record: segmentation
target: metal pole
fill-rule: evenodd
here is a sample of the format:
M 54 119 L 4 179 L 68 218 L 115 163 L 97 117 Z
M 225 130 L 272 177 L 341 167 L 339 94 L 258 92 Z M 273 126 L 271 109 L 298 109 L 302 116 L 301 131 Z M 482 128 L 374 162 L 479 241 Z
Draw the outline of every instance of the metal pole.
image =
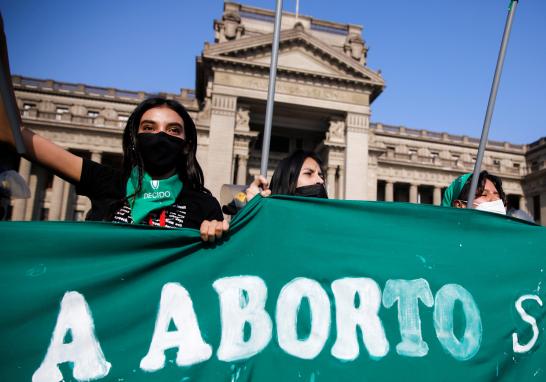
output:
M 22 127 L 21 117 L 18 109 L 12 84 L 11 71 L 10 73 L 7 40 L 4 31 L 3 17 L 0 12 L 0 101 L 1 105 L 0 108 L 4 108 L 5 117 L 9 125 L 3 127 L 7 130 L 12 130 L 10 131 L 5 131 L 12 136 L 16 149 L 19 154 L 24 154 L 26 151 L 21 132 L 21 125 Z
M 276 13 L 272 49 L 272 53 L 270 67 L 269 81 L 267 101 L 265 122 L 262 147 L 262 151 L 260 172 L 265 178 L 267 174 L 271 132 L 275 93 L 276 74 L 278 57 L 278 51 L 282 12 L 282 0 L 276 0 Z
M 506 51 L 511 30 L 513 19 L 518 1 L 519 0 L 511 0 L 510 5 L 501 45 L 493 82 L 488 103 L 486 114 L 483 127 L 475 165 L 472 178 L 467 204 L 467 208 L 473 208 L 473 203 L 475 196 L 480 171 L 486 144 L 487 144 L 489 130 L 495 103 Z

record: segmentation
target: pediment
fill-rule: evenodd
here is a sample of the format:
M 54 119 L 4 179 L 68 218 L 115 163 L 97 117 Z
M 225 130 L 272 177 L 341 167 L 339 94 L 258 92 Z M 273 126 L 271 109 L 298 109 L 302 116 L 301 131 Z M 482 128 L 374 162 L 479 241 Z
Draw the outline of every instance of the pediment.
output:
M 284 49 L 281 47 L 278 58 L 278 67 L 295 71 L 305 71 L 332 76 L 346 75 L 347 73 L 341 69 L 330 63 L 326 62 L 311 51 L 302 47 L 297 47 L 290 49 Z M 245 57 L 245 59 L 250 62 L 269 65 L 271 61 L 271 54 L 265 54 L 265 55 Z
M 305 74 L 325 76 L 370 83 L 377 86 L 384 87 L 384 81 L 379 74 L 361 64 L 350 57 L 308 34 L 303 30 L 292 29 L 281 32 L 280 39 L 278 62 L 278 69 Z M 203 54 L 204 59 L 209 59 L 262 67 L 269 67 L 271 59 L 272 34 L 244 37 L 240 39 L 207 46 Z

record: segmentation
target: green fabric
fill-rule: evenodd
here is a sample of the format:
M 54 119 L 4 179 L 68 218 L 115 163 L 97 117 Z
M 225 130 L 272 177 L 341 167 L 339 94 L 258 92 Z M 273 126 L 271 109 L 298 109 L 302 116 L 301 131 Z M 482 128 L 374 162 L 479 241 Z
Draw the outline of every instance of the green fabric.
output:
M 127 182 L 126 191 L 126 195 L 129 199 L 131 207 L 131 213 L 134 223 L 139 223 L 152 211 L 170 206 L 174 203 L 183 186 L 182 182 L 177 174 L 165 179 L 157 180 L 153 180 L 150 175 L 145 172 L 143 173 L 142 187 L 139 193 L 135 195 L 138 184 L 138 171 L 136 167 L 132 171 L 130 177 Z
M 463 188 L 467 181 L 472 175 L 472 173 L 468 173 L 460 176 L 453 181 L 446 190 L 443 197 L 441 205 L 445 207 L 452 207 L 453 201 L 457 200 Z
M 110 367 L 106 376 L 93 379 L 99 381 L 324 381 L 546 381 L 546 306 L 527 298 L 521 306 L 536 323 L 539 338 L 527 352 L 515 353 L 512 336 L 516 332 L 520 346 L 528 343 L 533 337 L 532 325 L 519 314 L 515 302 L 526 294 L 546 302 L 546 228 L 508 218 L 469 209 L 451 209 L 414 204 L 323 200 L 288 197 L 257 198 L 253 199 L 236 217 L 225 240 L 213 246 L 200 241 L 198 230 L 184 229 L 166 230 L 149 226 L 102 223 L 36 222 L 0 222 L 1 257 L 0 372 L 1 381 L 29 381 L 45 361 L 67 292 L 78 293 L 88 305 L 96 339 Z M 166 302 L 166 306 L 195 312 L 202 340 L 210 346 L 210 358 L 188 366 L 177 366 L 177 353 L 195 354 L 195 341 L 186 340 L 180 348 L 166 349 L 163 369 L 145 372 L 140 365 L 150 348 L 161 301 L 161 292 L 177 283 L 186 290 L 193 304 L 189 308 L 182 295 Z M 265 311 L 253 318 L 262 320 L 269 315 L 271 324 L 231 331 L 230 320 L 222 320 L 221 300 L 231 295 L 217 292 L 231 280 L 242 287 L 241 276 L 259 277 L 267 291 Z M 385 356 L 371 357 L 363 336 L 379 335 L 381 331 L 348 329 L 347 335 L 358 340 L 357 356 L 346 360 L 350 347 L 345 344 L 334 351 L 339 331 L 336 323 L 352 319 L 340 306 L 367 307 L 374 300 L 389 348 Z M 417 305 L 421 336 L 428 349 L 421 357 L 404 355 L 400 320 L 412 319 L 407 298 L 400 312 L 394 286 L 398 285 L 400 293 L 407 293 L 409 282 L 421 283 L 421 297 Z M 223 337 L 244 332 L 244 342 L 264 333 L 272 335 L 255 354 L 225 362 L 219 350 Z M 297 313 L 297 328 L 290 332 L 290 316 L 286 310 L 297 291 L 289 287 L 302 280 L 320 292 L 302 300 Z M 69 361 L 77 352 L 68 351 L 68 361 L 53 365 L 62 375 L 49 371 L 42 380 L 75 381 L 73 374 L 83 363 Z M 334 294 L 334 283 L 353 282 L 351 278 L 368 280 L 369 292 L 358 297 L 345 293 Z M 295 332 L 303 350 L 313 340 L 320 351 L 305 359 L 285 351 L 289 336 Z M 260 306 L 254 288 L 235 294 L 235 304 L 224 305 L 235 310 Z M 469 295 L 478 310 L 480 321 L 471 315 L 466 317 L 467 308 L 458 300 L 450 300 L 455 286 Z M 189 321 L 169 320 L 164 329 L 174 335 L 190 332 Z M 311 323 L 331 319 L 323 344 L 319 329 L 309 336 Z M 78 334 L 77 330 L 60 330 L 61 346 L 71 346 Z M 472 345 L 465 338 L 466 327 L 479 328 L 481 324 L 481 339 Z M 458 351 L 473 347 L 476 352 L 465 360 L 456 359 L 446 341 Z M 310 320 L 310 307 L 329 303 L 330 308 Z M 414 346 L 417 342 L 416 331 L 404 333 Z M 375 315 L 372 310 L 364 322 L 369 324 Z M 448 327 L 452 321 L 452 331 L 436 329 Z M 452 301 L 452 313 L 446 301 Z M 375 287 L 381 295 L 371 293 Z

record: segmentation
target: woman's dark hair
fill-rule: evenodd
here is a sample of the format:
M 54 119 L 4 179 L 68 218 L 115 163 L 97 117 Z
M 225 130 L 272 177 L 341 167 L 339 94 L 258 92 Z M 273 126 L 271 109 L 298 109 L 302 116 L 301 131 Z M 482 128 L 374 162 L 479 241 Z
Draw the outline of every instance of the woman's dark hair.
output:
M 147 99 L 139 104 L 134 110 L 128 119 L 123 135 L 123 173 L 124 183 L 128 180 L 134 167 L 138 168 L 139 181 L 136 193 L 141 190 L 144 169 L 141 154 L 137 148 L 137 136 L 140 123 L 143 114 L 150 109 L 157 107 L 168 107 L 177 113 L 183 120 L 185 137 L 184 160 L 177 165 L 177 173 L 187 188 L 211 194 L 204 186 L 204 179 L 203 172 L 196 158 L 197 142 L 197 134 L 195 124 L 183 105 L 176 101 L 159 97 L 155 97 Z
M 476 191 L 476 197 L 482 194 L 484 190 L 485 186 L 486 180 L 490 180 L 494 185 L 498 192 L 500 198 L 506 206 L 506 196 L 502 187 L 502 180 L 498 177 L 494 175 L 490 174 L 484 169 L 480 174 L 478 179 L 478 183 Z M 460 194 L 455 200 L 467 201 L 468 199 L 472 178 L 472 176 L 470 176 L 461 190 Z
M 322 161 L 316 153 L 309 151 L 297 150 L 289 156 L 281 160 L 277 166 L 272 177 L 270 187 L 272 194 L 278 194 L 295 195 L 299 174 L 306 158 L 311 158 L 317 162 L 320 168 L 322 168 Z

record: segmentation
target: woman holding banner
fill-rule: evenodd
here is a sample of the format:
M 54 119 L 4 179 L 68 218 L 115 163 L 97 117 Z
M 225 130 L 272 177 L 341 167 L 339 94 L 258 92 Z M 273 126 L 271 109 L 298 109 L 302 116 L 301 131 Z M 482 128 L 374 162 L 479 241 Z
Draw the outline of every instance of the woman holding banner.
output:
M 267 196 L 271 194 L 278 194 L 324 198 L 328 198 L 322 168 L 322 162 L 320 158 L 316 153 L 309 151 L 297 150 L 294 153 L 280 161 L 275 170 L 272 177 L 270 187 L 267 181 L 263 176 L 258 176 L 250 185 L 245 192 L 248 200 L 252 199 L 259 192 L 261 187 L 264 191 L 261 192 L 262 196 Z
M 22 133 L 28 159 L 46 167 L 62 178 L 76 185 L 76 192 L 91 199 L 92 207 L 87 216 L 87 220 L 106 221 L 167 227 L 183 227 L 200 229 L 203 241 L 213 241 L 221 236 L 228 228 L 228 223 L 223 218 L 219 203 L 204 186 L 203 172 L 196 158 L 197 138 L 195 124 L 186 110 L 179 102 L 158 97 L 148 99 L 139 104 L 128 119 L 123 135 L 123 167 L 120 171 L 78 156 L 25 128 Z
M 502 180 L 498 177 L 491 174 L 484 170 L 480 173 L 475 196 L 473 203 L 473 207 L 477 210 L 479 210 L 506 215 L 506 197 L 502 185 Z M 461 176 L 453 181 L 444 194 L 442 202 L 442 206 L 461 208 L 467 208 L 467 203 L 473 174 L 469 173 Z

